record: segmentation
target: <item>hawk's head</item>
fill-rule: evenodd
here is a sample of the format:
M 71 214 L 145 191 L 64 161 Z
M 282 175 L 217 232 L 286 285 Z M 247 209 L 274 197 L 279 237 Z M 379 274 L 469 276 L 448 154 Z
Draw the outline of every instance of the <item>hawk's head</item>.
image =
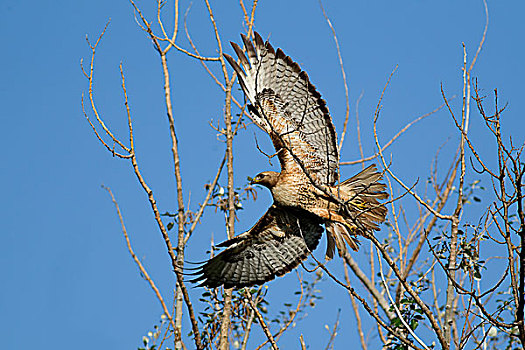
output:
M 270 189 L 274 187 L 277 184 L 279 176 L 279 173 L 272 171 L 264 171 L 266 172 L 262 172 L 257 175 L 252 179 L 251 184 L 258 184 L 266 187 Z

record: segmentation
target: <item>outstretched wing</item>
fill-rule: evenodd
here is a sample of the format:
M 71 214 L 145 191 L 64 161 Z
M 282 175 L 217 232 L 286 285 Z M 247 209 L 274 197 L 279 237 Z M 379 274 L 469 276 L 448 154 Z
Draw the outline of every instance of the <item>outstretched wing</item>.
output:
M 199 267 L 196 274 L 201 275 L 191 282 L 201 282 L 201 286 L 212 288 L 222 285 L 226 288 L 239 288 L 263 283 L 285 274 L 293 269 L 308 256 L 310 252 L 316 248 L 323 231 L 320 220 L 307 212 L 293 210 L 272 205 L 265 214 L 250 230 L 238 236 L 218 245 L 228 248 Z
M 282 171 L 291 172 L 304 168 L 318 183 L 333 185 L 338 178 L 337 169 L 338 159 L 337 136 L 326 104 L 310 81 L 306 72 L 302 71 L 297 63 L 283 53 L 281 49 L 275 50 L 268 42 L 264 43 L 259 34 L 255 33 L 254 43 L 241 34 L 247 53 L 247 57 L 236 43 L 231 43 L 240 61 L 240 66 L 230 55 L 224 55 L 238 75 L 240 84 L 251 105 L 249 109 L 252 120 L 270 135 L 281 163 Z

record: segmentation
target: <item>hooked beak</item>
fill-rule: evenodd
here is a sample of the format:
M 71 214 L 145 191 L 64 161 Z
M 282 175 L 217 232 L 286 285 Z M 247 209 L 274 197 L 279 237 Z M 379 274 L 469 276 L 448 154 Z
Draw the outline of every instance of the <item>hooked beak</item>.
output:
M 258 181 L 257 177 L 252 178 L 250 180 L 250 184 L 253 185 L 260 184 L 260 178 Z

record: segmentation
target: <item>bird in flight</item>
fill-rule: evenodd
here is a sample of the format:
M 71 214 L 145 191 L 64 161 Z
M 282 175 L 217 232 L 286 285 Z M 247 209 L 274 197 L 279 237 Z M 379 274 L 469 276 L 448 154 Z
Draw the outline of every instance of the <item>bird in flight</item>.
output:
M 347 246 L 358 251 L 357 235 L 367 237 L 379 229 L 378 225 L 385 220 L 387 209 L 380 201 L 387 198 L 386 187 L 381 181 L 382 175 L 373 164 L 347 180 L 338 183 L 339 175 L 337 136 L 326 104 L 304 70 L 280 49 L 275 50 L 269 42 L 264 42 L 259 34 L 255 31 L 253 41 L 241 34 L 246 54 L 238 44 L 231 42 L 239 61 L 227 54 L 223 55 L 237 74 L 241 88 L 249 102 L 248 108 L 251 120 L 271 137 L 282 172 L 266 171 L 255 176 L 251 183 L 268 187 L 273 197 L 273 204 L 251 229 L 217 246 L 227 248 L 197 268 L 195 281 L 206 287 L 214 288 L 222 285 L 226 288 L 239 288 L 267 282 L 292 270 L 317 247 L 325 226 L 327 234 L 326 258 L 332 258 L 336 247 L 341 257 L 347 253 Z

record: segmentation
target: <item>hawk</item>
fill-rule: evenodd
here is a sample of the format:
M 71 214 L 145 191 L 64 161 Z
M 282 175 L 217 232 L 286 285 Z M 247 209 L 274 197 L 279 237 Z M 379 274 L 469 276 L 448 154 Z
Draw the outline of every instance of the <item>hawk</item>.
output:
M 385 220 L 387 209 L 380 201 L 387 198 L 386 187 L 381 181 L 382 175 L 373 164 L 351 178 L 339 183 L 337 136 L 326 104 L 304 70 L 280 49 L 275 50 L 269 42 L 264 42 L 258 33 L 254 33 L 254 41 L 241 34 L 246 53 L 235 43 L 231 43 L 240 63 L 228 54 L 223 55 L 237 74 L 241 88 L 250 103 L 248 107 L 251 120 L 270 136 L 280 163 L 281 172 L 266 171 L 256 175 L 251 182 L 267 187 L 271 191 L 274 203 L 250 230 L 218 245 L 226 249 L 197 268 L 197 277 L 191 281 L 212 288 L 220 286 L 239 288 L 267 282 L 292 270 L 317 247 L 325 226 L 327 234 L 326 258 L 331 259 L 337 246 L 340 257 L 347 252 L 347 246 L 358 251 L 357 235 L 366 237 L 379 229 L 378 224 Z

